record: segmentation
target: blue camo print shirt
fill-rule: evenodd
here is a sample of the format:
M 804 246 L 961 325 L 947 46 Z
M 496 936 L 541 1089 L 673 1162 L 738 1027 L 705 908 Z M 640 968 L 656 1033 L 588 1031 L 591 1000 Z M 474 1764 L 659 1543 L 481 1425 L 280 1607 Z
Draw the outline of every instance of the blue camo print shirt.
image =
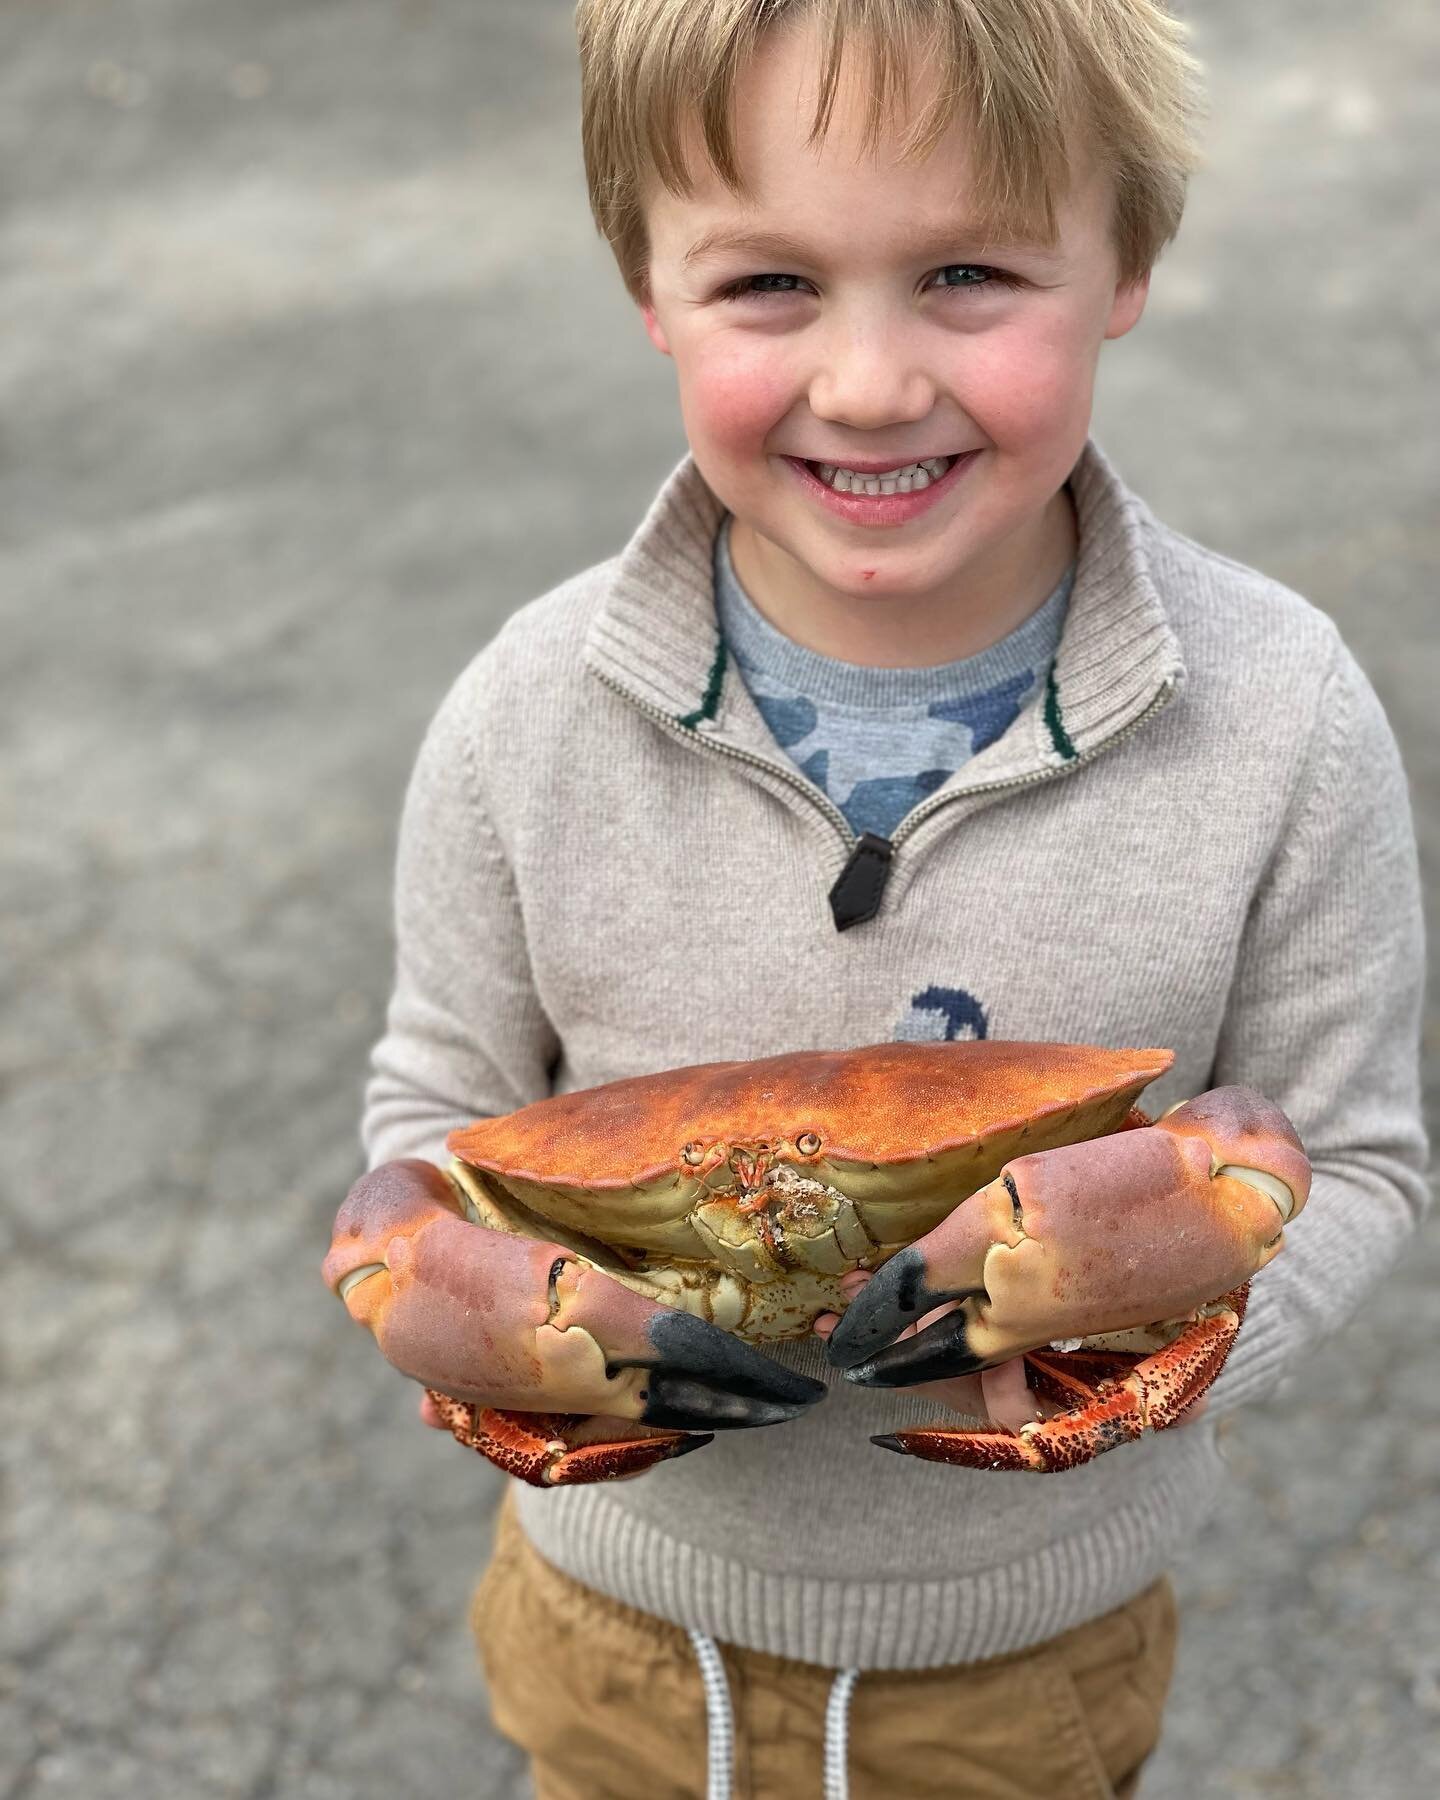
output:
M 729 513 L 723 515 L 713 546 L 716 607 L 721 634 L 773 737 L 792 762 L 836 803 L 856 833 L 869 832 L 888 838 L 905 815 L 975 754 L 1002 735 L 1043 684 L 1060 638 L 1074 574 L 1073 564 L 1044 604 L 1004 639 L 976 655 L 929 668 L 879 668 L 845 663 L 800 646 L 769 624 L 742 588 L 729 558 Z

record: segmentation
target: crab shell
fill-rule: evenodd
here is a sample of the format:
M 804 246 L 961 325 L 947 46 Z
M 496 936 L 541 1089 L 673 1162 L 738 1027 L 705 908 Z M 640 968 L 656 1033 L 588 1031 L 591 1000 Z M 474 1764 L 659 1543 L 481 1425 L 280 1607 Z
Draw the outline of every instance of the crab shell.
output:
M 806 1336 L 818 1314 L 848 1305 L 839 1277 L 856 1268 L 874 1269 L 937 1225 L 964 1199 L 994 1181 L 1009 1160 L 1149 1123 L 1133 1106 L 1137 1094 L 1173 1065 L 1170 1050 L 988 1040 L 956 1043 L 890 1043 L 850 1050 L 792 1053 L 755 1061 L 713 1063 L 628 1079 L 539 1101 L 509 1115 L 481 1120 L 449 1134 L 452 1169 L 474 1223 L 561 1243 L 646 1297 L 698 1315 L 753 1342 Z

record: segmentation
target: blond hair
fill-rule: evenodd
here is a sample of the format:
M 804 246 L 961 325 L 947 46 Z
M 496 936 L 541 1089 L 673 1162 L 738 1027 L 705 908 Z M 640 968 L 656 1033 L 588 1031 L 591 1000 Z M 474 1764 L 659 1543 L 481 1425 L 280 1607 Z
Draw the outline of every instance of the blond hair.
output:
M 921 162 L 930 154 L 961 106 L 971 115 L 980 224 L 1054 245 L 1057 235 L 1055 202 L 1068 188 L 1068 153 L 1078 133 L 1114 183 L 1113 240 L 1123 281 L 1141 279 L 1179 228 L 1188 176 L 1198 164 L 1190 123 L 1199 113 L 1199 64 L 1185 48 L 1189 30 L 1154 0 L 579 0 L 575 16 L 581 67 L 583 150 L 591 209 L 633 299 L 647 300 L 649 252 L 643 201 L 653 177 L 680 199 L 695 192 L 681 146 L 688 122 L 697 121 L 713 170 L 738 199 L 752 200 L 736 164 L 731 109 L 736 78 L 763 33 L 774 26 L 812 20 L 822 34 L 824 60 L 810 144 L 827 132 L 846 48 L 853 40 L 868 50 L 869 81 L 865 149 L 873 154 L 890 119 L 908 111 L 910 69 L 938 74 L 933 98 L 905 135 L 903 161 Z

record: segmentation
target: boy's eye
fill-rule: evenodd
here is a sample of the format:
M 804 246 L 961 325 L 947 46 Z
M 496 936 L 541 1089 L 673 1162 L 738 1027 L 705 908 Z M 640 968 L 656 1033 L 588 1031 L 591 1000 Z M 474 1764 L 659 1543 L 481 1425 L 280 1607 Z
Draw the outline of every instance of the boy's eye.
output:
M 987 265 L 956 264 L 945 266 L 935 273 L 943 277 L 957 271 L 967 279 L 956 282 L 942 281 L 942 287 L 951 292 L 981 291 L 997 286 L 1013 288 L 1020 286 L 1019 278 Z M 781 273 L 766 273 L 745 277 L 727 284 L 717 292 L 720 299 L 730 301 L 748 298 L 777 297 L 797 290 L 790 288 L 761 287 L 761 283 L 789 283 L 802 282 L 803 278 Z

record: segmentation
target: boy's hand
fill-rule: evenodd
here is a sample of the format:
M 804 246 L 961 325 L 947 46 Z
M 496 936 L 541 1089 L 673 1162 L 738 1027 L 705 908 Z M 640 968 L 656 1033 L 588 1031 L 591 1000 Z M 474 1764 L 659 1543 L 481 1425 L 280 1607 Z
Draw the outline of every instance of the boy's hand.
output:
M 706 1443 L 714 1432 L 791 1420 L 825 1394 L 824 1384 L 790 1372 L 737 1338 L 691 1315 L 655 1304 L 609 1278 L 568 1249 L 472 1224 L 445 1173 L 429 1162 L 407 1159 L 383 1165 L 357 1181 L 339 1212 L 323 1276 L 356 1320 L 370 1328 L 388 1361 L 432 1391 L 421 1417 L 442 1420 L 457 1436 L 509 1472 L 539 1484 L 612 1479 Z

